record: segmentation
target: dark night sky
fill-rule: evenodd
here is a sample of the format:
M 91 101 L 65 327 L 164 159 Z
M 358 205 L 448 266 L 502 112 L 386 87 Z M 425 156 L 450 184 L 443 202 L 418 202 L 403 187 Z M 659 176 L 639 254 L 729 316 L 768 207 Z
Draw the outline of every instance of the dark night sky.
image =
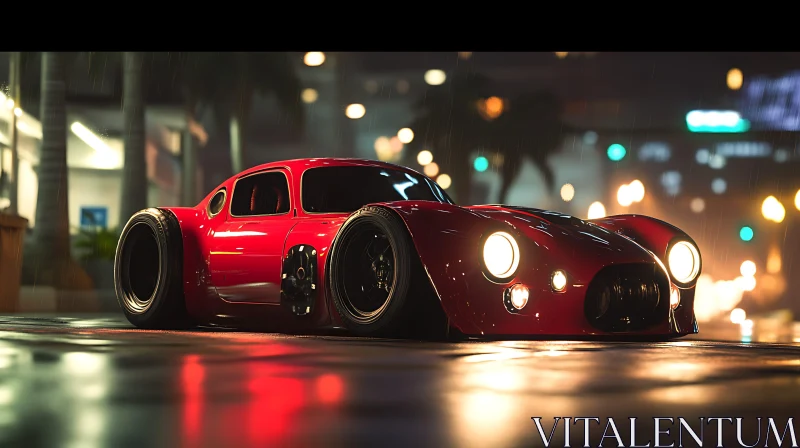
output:
M 598 53 L 593 56 L 569 56 L 561 61 L 553 53 L 507 52 L 475 52 L 468 61 L 460 60 L 455 52 L 441 53 L 371 52 L 362 54 L 362 68 L 365 72 L 384 73 L 396 71 L 428 70 L 432 68 L 453 69 L 460 65 L 497 78 L 506 78 L 518 84 L 533 83 L 538 78 L 558 78 L 561 84 L 569 84 L 569 89 L 561 93 L 568 98 L 598 98 L 679 97 L 685 100 L 702 102 L 728 93 L 725 83 L 726 72 L 733 67 L 739 67 L 746 75 L 776 75 L 800 68 L 800 53 L 677 53 L 673 52 L 625 53 L 620 52 Z

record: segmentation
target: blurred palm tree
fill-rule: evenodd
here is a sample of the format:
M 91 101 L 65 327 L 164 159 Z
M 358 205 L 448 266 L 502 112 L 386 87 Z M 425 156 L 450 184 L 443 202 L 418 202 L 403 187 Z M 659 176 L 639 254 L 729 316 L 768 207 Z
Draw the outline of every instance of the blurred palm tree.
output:
M 409 125 L 416 135 L 411 148 L 432 150 L 436 161 L 453 179 L 456 200 L 464 206 L 470 202 L 471 168 L 470 154 L 474 151 L 490 144 L 492 137 L 489 124 L 479 113 L 478 104 L 489 93 L 489 79 L 479 74 L 471 73 L 456 73 L 445 84 L 429 87 L 422 97 L 415 105 L 415 120 Z
M 143 91 L 143 70 L 144 58 L 141 52 L 124 52 L 123 57 L 123 92 L 122 96 L 124 164 L 123 168 L 119 224 L 124 225 L 133 214 L 147 207 L 148 184 L 147 173 L 146 152 L 145 105 Z
M 230 146 L 232 169 L 235 174 L 242 171 L 247 163 L 246 138 L 254 95 L 273 95 L 286 116 L 286 122 L 299 130 L 304 124 L 303 106 L 300 100 L 301 84 L 288 53 L 254 52 L 229 52 L 225 53 L 197 52 L 184 54 L 183 70 L 180 76 L 187 93 L 187 105 L 194 103 L 207 105 L 213 108 L 218 126 L 221 130 L 228 128 L 230 133 Z
M 555 187 L 554 173 L 548 163 L 548 158 L 560 149 L 563 139 L 564 125 L 561 119 L 561 104 L 557 97 L 548 92 L 542 91 L 536 93 L 520 95 L 509 102 L 508 110 L 493 123 L 494 142 L 499 153 L 503 155 L 503 163 L 500 171 L 502 182 L 499 197 L 500 203 L 507 203 L 509 189 L 518 176 L 524 155 L 529 157 L 541 172 L 545 180 L 546 187 L 552 192 Z
M 53 52 L 46 52 L 41 54 L 41 81 L 40 114 L 43 138 L 41 143 L 40 162 L 38 170 L 38 191 L 33 238 L 35 273 L 35 282 L 44 285 L 59 286 L 60 281 L 70 260 L 70 237 L 69 233 L 67 161 L 66 90 L 66 65 L 70 56 L 63 53 Z
M 125 52 L 88 52 L 88 68 L 91 75 L 103 77 L 121 68 L 122 74 L 123 149 L 123 167 L 119 223 L 123 226 L 134 213 L 147 207 L 148 180 L 145 149 L 146 145 L 146 137 L 145 116 L 146 108 L 144 95 L 145 77 L 145 66 L 151 67 L 153 58 L 151 53 Z

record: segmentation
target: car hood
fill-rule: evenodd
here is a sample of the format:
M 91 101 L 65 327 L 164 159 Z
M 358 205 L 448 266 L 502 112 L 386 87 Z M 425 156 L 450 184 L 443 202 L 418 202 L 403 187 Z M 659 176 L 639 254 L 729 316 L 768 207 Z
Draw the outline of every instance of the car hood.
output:
M 577 262 L 592 265 L 594 269 L 610 264 L 627 263 L 655 262 L 654 255 L 635 241 L 619 233 L 615 233 L 585 220 L 561 213 L 526 207 L 492 205 L 469 207 L 473 211 L 512 225 L 533 241 L 535 245 L 548 253 L 548 259 L 559 259 L 566 263 Z

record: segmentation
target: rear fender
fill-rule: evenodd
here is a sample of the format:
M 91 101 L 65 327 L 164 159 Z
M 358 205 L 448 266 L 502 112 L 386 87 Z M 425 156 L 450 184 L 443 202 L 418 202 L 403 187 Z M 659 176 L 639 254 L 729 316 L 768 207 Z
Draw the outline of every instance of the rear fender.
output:
M 208 291 L 209 272 L 208 267 L 208 248 L 204 247 L 207 240 L 206 236 L 210 229 L 203 225 L 205 221 L 205 208 L 175 207 L 163 207 L 159 209 L 173 214 L 179 222 L 183 243 L 183 274 L 184 296 L 188 313 L 195 318 L 199 318 L 205 314 L 204 303 L 202 299 Z
M 479 243 L 484 232 L 494 221 L 486 217 L 454 205 L 423 201 L 402 201 L 382 204 L 377 204 L 393 211 L 403 220 L 412 238 L 418 255 L 432 287 L 439 299 L 443 309 L 452 324 L 464 333 L 472 334 L 481 332 L 474 325 L 466 310 L 465 301 L 469 299 L 468 286 L 465 276 L 472 278 L 473 274 L 481 272 Z

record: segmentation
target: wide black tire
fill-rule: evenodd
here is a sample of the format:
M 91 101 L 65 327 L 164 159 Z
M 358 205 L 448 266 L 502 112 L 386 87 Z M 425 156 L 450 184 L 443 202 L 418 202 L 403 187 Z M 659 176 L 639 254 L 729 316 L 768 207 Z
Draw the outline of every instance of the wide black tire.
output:
M 137 327 L 147 329 L 181 329 L 191 325 L 186 309 L 183 288 L 183 249 L 181 229 L 178 220 L 171 212 L 154 208 L 149 208 L 136 213 L 128 222 L 122 231 L 115 255 L 114 276 L 116 294 L 120 305 L 127 319 Z
M 331 248 L 327 276 L 332 300 L 345 327 L 353 333 L 362 336 L 416 336 L 426 338 L 445 336 L 447 328 L 446 318 L 425 274 L 410 235 L 404 224 L 396 214 L 386 208 L 375 206 L 367 206 L 354 213 L 342 226 Z M 358 289 L 353 287 L 353 275 L 362 275 L 371 268 L 353 258 L 361 251 L 358 238 L 366 233 L 374 233 L 387 241 L 391 254 L 391 279 L 385 300 L 375 311 L 364 313 L 354 304 Z

